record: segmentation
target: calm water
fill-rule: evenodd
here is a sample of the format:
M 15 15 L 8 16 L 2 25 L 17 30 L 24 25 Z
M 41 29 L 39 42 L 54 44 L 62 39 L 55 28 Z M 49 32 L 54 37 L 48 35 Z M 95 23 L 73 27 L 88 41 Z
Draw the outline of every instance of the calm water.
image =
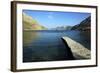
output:
M 88 32 L 72 31 L 24 31 L 23 37 L 24 35 L 23 40 L 24 45 L 23 48 L 23 62 L 30 62 L 45 61 L 54 61 L 58 60 L 56 61 L 61 60 L 74 60 L 73 56 L 68 47 L 67 48 L 65 44 L 62 40 L 61 37 L 66 36 L 67 36 L 80 43 L 90 50 L 90 33 Z

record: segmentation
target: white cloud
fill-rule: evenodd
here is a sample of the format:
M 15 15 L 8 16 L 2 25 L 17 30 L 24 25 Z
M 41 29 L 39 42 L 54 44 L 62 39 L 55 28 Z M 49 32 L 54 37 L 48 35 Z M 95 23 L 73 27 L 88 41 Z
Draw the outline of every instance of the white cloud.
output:
M 49 19 L 53 19 L 53 16 L 52 15 L 48 15 L 48 16 Z
M 48 14 L 48 18 L 51 19 L 53 19 L 54 18 L 53 13 L 54 12 L 49 12 Z

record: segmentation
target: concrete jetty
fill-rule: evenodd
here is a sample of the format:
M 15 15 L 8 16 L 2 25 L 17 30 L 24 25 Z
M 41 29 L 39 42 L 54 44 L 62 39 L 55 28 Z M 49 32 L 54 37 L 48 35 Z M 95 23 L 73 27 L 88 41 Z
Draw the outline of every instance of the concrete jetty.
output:
M 69 47 L 70 47 L 74 57 L 79 60 L 80 59 L 90 59 L 91 57 L 91 51 L 89 50 L 85 47 L 79 43 L 66 36 L 64 37 L 62 37 L 62 38 Z

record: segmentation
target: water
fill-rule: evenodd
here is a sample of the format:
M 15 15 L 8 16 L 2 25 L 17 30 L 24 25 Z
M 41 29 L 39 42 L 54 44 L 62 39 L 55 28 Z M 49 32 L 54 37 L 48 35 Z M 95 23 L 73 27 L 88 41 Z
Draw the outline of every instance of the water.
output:
M 23 62 L 31 62 L 46 61 L 54 61 L 58 60 L 56 61 L 63 60 L 74 60 L 74 58 L 70 50 L 69 51 L 69 47 L 66 47 L 65 43 L 63 42 L 61 38 L 64 36 L 70 37 L 71 38 L 76 41 L 80 43 L 84 46 L 90 50 L 90 32 L 86 32 L 74 31 L 52 31 L 48 30 L 50 31 L 24 31 L 23 37 L 23 41 L 24 45 L 23 46 Z

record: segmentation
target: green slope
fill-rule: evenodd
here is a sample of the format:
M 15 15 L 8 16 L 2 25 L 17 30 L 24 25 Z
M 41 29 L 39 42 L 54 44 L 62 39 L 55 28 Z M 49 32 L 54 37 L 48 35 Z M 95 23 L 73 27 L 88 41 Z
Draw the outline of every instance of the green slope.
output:
M 38 23 L 37 21 L 30 16 L 26 15 L 28 14 L 23 13 L 23 24 L 24 30 L 45 30 L 48 29 Z

